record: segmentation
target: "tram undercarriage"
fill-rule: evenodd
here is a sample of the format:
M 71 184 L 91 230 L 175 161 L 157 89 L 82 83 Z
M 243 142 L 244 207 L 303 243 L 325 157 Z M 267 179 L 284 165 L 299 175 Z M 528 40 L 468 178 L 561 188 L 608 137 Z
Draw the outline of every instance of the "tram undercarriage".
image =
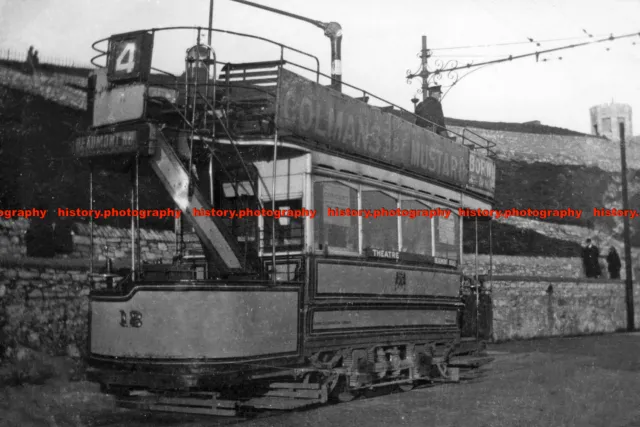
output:
M 262 372 L 253 365 L 235 367 L 237 371 L 229 373 L 167 374 L 101 370 L 96 372 L 94 379 L 102 383 L 104 392 L 115 395 L 119 406 L 148 411 L 160 411 L 232 416 L 255 410 L 284 410 L 300 408 L 330 402 L 348 402 L 368 391 L 383 387 L 397 386 L 403 391 L 409 391 L 418 385 L 441 383 L 453 383 L 477 377 L 477 369 L 493 360 L 475 340 L 467 340 L 461 343 L 452 342 L 443 349 L 444 345 L 404 343 L 380 344 L 365 348 L 345 348 L 315 353 L 308 358 L 309 364 L 290 367 L 281 364 L 277 369 Z M 255 372 L 247 376 L 242 372 Z

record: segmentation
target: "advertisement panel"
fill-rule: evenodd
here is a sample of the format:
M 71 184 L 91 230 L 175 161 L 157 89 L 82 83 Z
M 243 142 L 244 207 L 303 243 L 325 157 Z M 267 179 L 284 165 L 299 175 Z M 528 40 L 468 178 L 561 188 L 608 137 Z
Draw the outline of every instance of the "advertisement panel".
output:
M 481 193 L 492 197 L 495 193 L 496 169 L 494 160 L 482 155 L 476 154 L 473 150 L 470 152 L 469 169 L 469 177 L 468 188 Z
M 280 128 L 302 137 L 306 137 L 331 148 L 346 152 L 363 156 L 409 170 L 440 180 L 462 186 L 468 184 L 469 174 L 469 149 L 448 139 L 410 123 L 403 119 L 306 79 L 286 70 L 282 70 L 280 98 L 278 99 L 280 115 L 278 122 Z

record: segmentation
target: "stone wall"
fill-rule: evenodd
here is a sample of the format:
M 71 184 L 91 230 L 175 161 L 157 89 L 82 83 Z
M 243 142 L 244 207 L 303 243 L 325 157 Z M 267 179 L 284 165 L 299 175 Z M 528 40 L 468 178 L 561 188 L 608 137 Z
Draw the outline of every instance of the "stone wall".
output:
M 13 220 L 6 220 L 2 219 L 0 222 L 0 257 L 11 256 L 25 256 L 27 252 L 25 239 L 26 233 L 29 228 L 29 221 L 23 219 Z
M 489 274 L 491 266 L 494 276 L 504 275 L 513 276 L 550 277 L 574 278 L 583 277 L 581 258 L 530 257 L 516 256 L 495 255 L 491 257 L 488 255 L 478 255 L 478 274 Z M 475 270 L 475 255 L 471 254 L 464 254 L 462 266 L 464 274 L 472 276 Z
M 131 237 L 130 230 L 106 226 L 94 227 L 94 258 L 103 261 L 108 257 L 113 261 L 129 261 L 131 257 Z M 153 263 L 170 263 L 175 253 L 175 237 L 173 231 L 140 229 L 140 254 L 143 261 Z M 89 259 L 91 250 L 90 229 L 88 224 L 76 223 L 73 228 L 74 232 L 73 238 L 74 250 L 70 257 Z
M 511 276 L 545 277 L 560 278 L 584 278 L 582 259 L 578 257 L 567 258 L 551 257 L 533 257 L 515 256 L 495 255 L 491 257 L 488 255 L 478 255 L 478 274 L 484 275 L 488 275 L 491 269 L 494 276 L 506 275 Z M 475 273 L 475 255 L 471 254 L 464 254 L 462 266 L 464 274 L 471 276 Z M 600 264 L 604 277 L 609 278 L 605 259 L 601 259 Z M 623 252 L 619 252 L 622 264 L 621 271 L 621 276 L 624 277 L 625 265 Z
M 11 358 L 17 349 L 24 346 L 53 355 L 66 353 L 70 346 L 84 352 L 86 346 L 89 284 L 88 275 L 88 263 L 75 260 L 60 260 L 25 258 L 19 260 L 11 260 L 3 259 L 0 263 L 0 358 Z M 103 286 L 101 279 L 95 279 L 95 286 Z
M 103 286 L 102 279 L 94 277 L 91 285 L 88 274 L 90 263 L 90 249 L 89 224 L 73 223 L 73 251 L 68 254 L 58 255 L 54 258 L 31 258 L 26 256 L 25 235 L 29 228 L 29 220 L 19 219 L 15 220 L 0 220 L 0 359 L 14 356 L 17 349 L 24 346 L 53 355 L 64 353 L 70 346 L 83 352 L 86 344 L 87 326 L 88 295 L 91 286 Z M 131 254 L 130 230 L 104 226 L 94 226 L 94 259 L 97 264 L 96 271 L 100 271 L 105 267 L 103 261 L 108 257 L 117 265 L 129 265 Z M 172 231 L 140 230 L 142 261 L 153 263 L 170 263 L 175 252 L 175 237 Z M 185 241 L 193 240 L 194 236 L 187 235 Z
M 54 101 L 60 105 L 73 108 L 77 110 L 85 110 L 87 105 L 87 93 L 73 86 L 86 87 L 87 83 L 87 78 L 57 73 L 44 73 L 38 71 L 31 75 L 23 73 L 14 69 L 0 65 L 0 86 L 3 86 L 22 91 L 31 95 L 39 96 L 45 99 Z
M 114 262 L 129 262 L 131 255 L 131 237 L 129 229 L 119 228 L 108 226 L 94 226 L 94 260 L 105 261 L 107 256 Z M 170 263 L 175 252 L 175 237 L 173 231 L 140 229 L 140 253 L 143 261 L 153 263 Z M 25 256 L 27 252 L 25 236 L 29 228 L 29 221 L 24 219 L 15 220 L 0 220 L 0 257 L 16 258 Z M 73 224 L 72 231 L 73 251 L 68 254 L 58 254 L 56 258 L 90 259 L 91 244 L 90 235 L 90 225 L 78 222 Z
M 557 165 L 570 165 L 593 166 L 605 171 L 619 173 L 620 169 L 620 148 L 618 143 L 594 136 L 577 136 L 527 133 L 475 128 L 471 127 L 472 131 L 496 143 L 495 151 L 500 158 L 512 161 L 539 162 Z M 640 146 L 632 144 L 627 146 L 627 163 L 631 169 L 640 163 Z M 456 126 L 450 126 L 451 130 L 462 134 L 463 128 Z
M 621 281 L 597 280 L 579 280 L 555 278 L 541 279 L 536 277 L 498 276 L 491 283 L 491 289 L 493 310 L 492 317 L 492 337 L 494 341 L 500 341 L 550 336 L 577 335 L 612 332 L 626 328 L 625 284 Z M 635 308 L 640 302 L 640 292 L 637 282 L 634 286 Z M 635 315 L 636 328 L 640 327 L 640 315 Z

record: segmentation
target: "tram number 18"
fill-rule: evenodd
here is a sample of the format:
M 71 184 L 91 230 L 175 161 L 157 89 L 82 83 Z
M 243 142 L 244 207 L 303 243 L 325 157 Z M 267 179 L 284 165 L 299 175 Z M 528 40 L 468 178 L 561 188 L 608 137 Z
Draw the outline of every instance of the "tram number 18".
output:
M 138 328 L 142 326 L 142 316 L 141 312 L 134 310 L 130 311 L 128 316 L 126 311 L 120 309 L 120 326 L 125 327 L 131 327 Z

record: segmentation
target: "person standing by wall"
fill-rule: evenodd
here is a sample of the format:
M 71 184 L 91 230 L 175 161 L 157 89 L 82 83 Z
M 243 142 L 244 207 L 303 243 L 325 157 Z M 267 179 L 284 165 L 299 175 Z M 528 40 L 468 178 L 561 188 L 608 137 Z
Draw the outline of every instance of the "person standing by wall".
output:
M 586 239 L 586 245 L 582 251 L 583 264 L 585 269 L 585 273 L 587 278 L 596 278 L 600 277 L 601 273 L 599 262 L 599 249 L 592 243 L 591 239 Z
M 33 74 L 35 72 L 35 68 L 33 60 L 34 56 L 34 49 L 31 45 L 27 53 L 25 68 L 25 72 L 29 74 Z
M 620 279 L 621 261 L 616 249 L 612 246 L 610 249 L 608 254 L 606 258 L 608 266 L 609 276 L 612 279 Z

